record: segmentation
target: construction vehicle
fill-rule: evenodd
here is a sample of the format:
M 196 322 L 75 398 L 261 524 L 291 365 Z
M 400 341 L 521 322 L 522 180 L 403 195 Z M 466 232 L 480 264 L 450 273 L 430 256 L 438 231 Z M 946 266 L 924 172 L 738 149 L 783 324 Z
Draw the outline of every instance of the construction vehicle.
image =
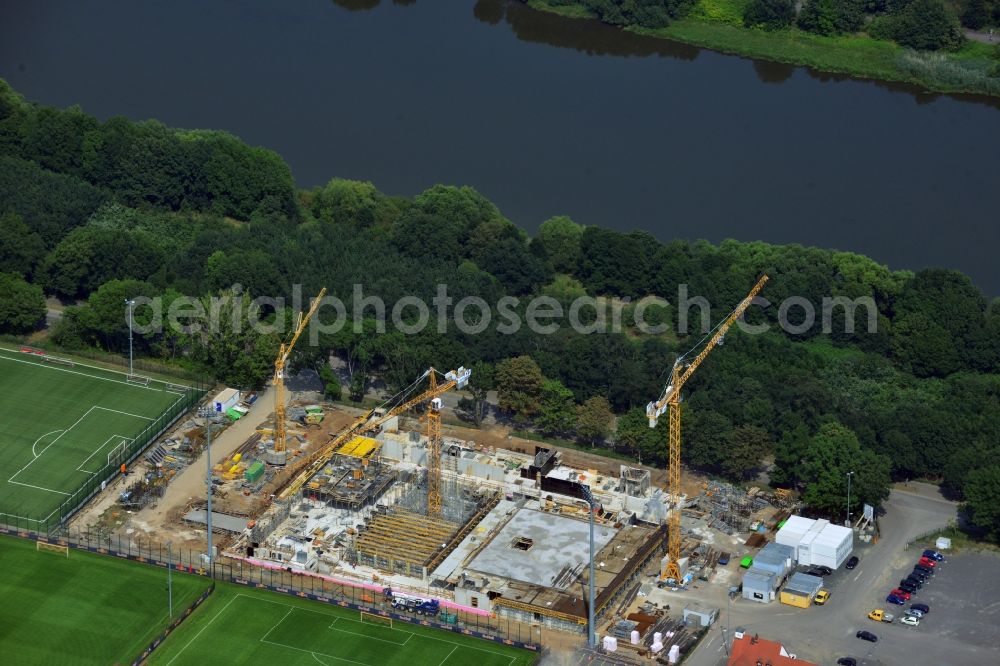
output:
M 659 416 L 669 410 L 668 492 L 671 509 L 668 520 L 668 558 L 661 577 L 679 584 L 683 582 L 680 567 L 681 535 L 680 531 L 681 465 L 681 389 L 715 347 L 721 345 L 728 330 L 743 314 L 768 280 L 768 275 L 763 275 L 749 293 L 729 315 L 716 326 L 704 347 L 700 343 L 676 359 L 671 371 L 671 378 L 661 395 L 656 401 L 648 403 L 646 412 L 650 428 L 656 427 Z M 686 359 L 699 348 L 697 354 L 691 361 Z
M 284 386 L 285 375 L 284 371 L 288 358 L 309 321 L 312 319 L 326 293 L 325 286 L 313 301 L 309 310 L 304 316 L 299 312 L 294 332 L 289 342 L 281 344 L 278 356 L 275 361 L 275 371 L 273 383 L 275 394 L 275 422 L 273 448 L 268 450 L 265 455 L 265 459 L 269 464 L 282 466 L 287 462 L 286 441 L 286 404 Z
M 375 431 L 390 420 L 425 401 L 432 400 L 455 388 L 461 389 L 467 384 L 471 375 L 471 369 L 462 367 L 444 374 L 445 383 L 437 384 L 438 371 L 432 367 L 427 370 L 411 385 L 384 403 L 383 407 L 397 401 L 402 401 L 380 414 L 378 408 L 370 410 L 313 454 L 302 472 L 278 494 L 280 499 L 286 499 L 298 492 L 315 473 L 319 471 L 341 446 L 354 437 Z M 431 388 L 413 397 L 408 397 L 422 380 L 431 376 L 435 377 Z
M 414 613 L 426 615 L 435 616 L 440 612 L 440 602 L 434 599 L 394 592 L 389 588 L 385 588 L 384 592 L 386 599 L 390 601 L 394 609 Z

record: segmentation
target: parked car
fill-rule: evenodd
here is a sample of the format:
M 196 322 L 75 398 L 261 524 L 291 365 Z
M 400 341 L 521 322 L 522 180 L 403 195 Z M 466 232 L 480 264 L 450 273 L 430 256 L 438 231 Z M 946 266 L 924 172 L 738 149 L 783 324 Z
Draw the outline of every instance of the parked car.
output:
M 915 567 L 908 576 L 914 577 L 919 579 L 923 581 L 930 577 L 930 576 L 924 569 Z
M 830 570 L 823 567 L 815 567 L 806 572 L 808 576 L 809 575 L 820 577 L 824 577 L 829 575 Z M 823 570 L 826 569 L 826 571 Z
M 898 589 L 899 591 L 907 593 L 906 597 L 908 601 L 910 595 L 916 595 L 918 590 L 915 586 L 908 584 L 901 584 Z M 897 594 L 897 596 L 902 596 L 904 595 Z
M 940 562 L 944 560 L 944 556 L 940 552 L 933 550 L 928 549 L 923 551 L 922 556 Z
M 886 602 L 889 603 L 902 606 L 907 602 L 904 599 L 893 594 L 889 594 L 886 598 Z
M 856 637 L 869 642 L 876 643 L 878 640 L 877 636 L 871 632 L 863 630 L 856 632 Z
M 814 570 L 821 572 L 823 576 L 827 576 L 833 574 L 833 569 L 822 565 L 814 566 Z
M 857 666 L 857 660 L 852 657 L 842 657 L 836 662 L 837 666 Z
M 892 590 L 889 594 L 901 598 L 907 601 L 909 601 L 911 597 L 911 593 L 903 589 L 898 588 Z
M 917 610 L 910 608 L 912 609 L 907 609 L 904 613 L 905 616 L 910 616 L 918 618 L 922 618 L 924 615 L 922 611 Z
M 936 568 L 937 564 L 937 561 L 926 557 L 922 557 L 917 561 L 920 565 L 928 567 L 932 569 Z
M 821 589 L 816 595 L 813 602 L 817 605 L 824 605 L 828 600 L 830 596 L 830 592 L 825 589 Z
M 891 613 L 889 613 L 882 609 L 874 609 L 869 613 L 867 617 L 872 620 L 878 622 L 892 623 L 896 617 Z
M 916 564 L 913 569 L 914 573 L 921 572 L 927 577 L 933 577 L 935 574 L 933 569 L 924 566 L 920 564 Z
M 730 560 L 731 555 L 727 552 L 722 552 L 718 560 L 718 564 L 723 566 L 728 564 Z
M 923 578 L 912 574 L 909 574 L 907 577 L 901 580 L 901 584 L 906 583 L 910 584 L 918 588 L 918 589 L 922 587 L 925 582 Z
M 916 604 L 911 604 L 910 608 L 921 612 L 925 615 L 929 613 L 929 607 L 927 604 L 919 603 L 914 603 Z
M 846 561 L 845 568 L 849 570 L 853 570 L 857 566 L 859 562 L 859 558 L 856 556 L 852 556 Z M 851 658 L 846 658 L 849 659 Z
M 901 624 L 915 627 L 919 625 L 920 621 L 919 617 L 912 615 L 907 615 L 900 619 Z

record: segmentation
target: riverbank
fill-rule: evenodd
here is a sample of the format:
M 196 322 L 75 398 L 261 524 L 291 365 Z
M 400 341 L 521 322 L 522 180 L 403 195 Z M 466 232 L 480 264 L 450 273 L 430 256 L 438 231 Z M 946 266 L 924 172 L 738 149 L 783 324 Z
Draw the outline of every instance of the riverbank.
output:
M 848 75 L 853 77 L 913 84 L 929 92 L 1000 96 L 1000 78 L 990 75 L 991 69 L 998 64 L 996 45 L 971 40 L 957 53 L 923 55 L 888 41 L 872 39 L 865 34 L 824 37 L 793 28 L 775 31 L 767 31 L 743 28 L 742 12 L 749 0 L 699 0 L 690 15 L 659 29 L 631 27 L 626 29 L 642 35 L 667 39 L 730 54 L 812 68 L 818 71 Z M 546 0 L 527 0 L 527 4 L 534 9 L 573 18 L 596 18 L 582 5 L 552 7 Z

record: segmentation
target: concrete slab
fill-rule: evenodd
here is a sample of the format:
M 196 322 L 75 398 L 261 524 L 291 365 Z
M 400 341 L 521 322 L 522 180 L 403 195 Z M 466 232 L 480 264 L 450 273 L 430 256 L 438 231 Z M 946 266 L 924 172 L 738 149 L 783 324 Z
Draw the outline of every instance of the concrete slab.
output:
M 473 559 L 468 568 L 487 575 L 491 574 L 529 583 L 561 589 L 576 577 L 563 576 L 566 571 L 588 565 L 589 526 L 587 522 L 540 511 L 520 509 L 488 545 Z M 595 524 L 595 553 L 605 546 L 614 537 L 615 529 Z
M 213 531 L 218 530 L 222 530 L 235 533 L 242 532 L 246 529 L 248 520 L 212 511 L 212 523 Z M 184 521 L 203 525 L 207 524 L 206 510 L 200 509 L 189 511 L 184 517 Z

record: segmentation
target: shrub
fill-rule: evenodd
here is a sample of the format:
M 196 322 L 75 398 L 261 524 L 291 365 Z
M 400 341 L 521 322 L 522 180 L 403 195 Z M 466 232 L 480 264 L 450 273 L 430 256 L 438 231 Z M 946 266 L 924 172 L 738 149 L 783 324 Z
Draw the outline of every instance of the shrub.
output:
M 744 11 L 744 25 L 749 28 L 758 27 L 767 30 L 775 30 L 791 26 L 795 13 L 795 8 L 792 0 L 753 0 Z

